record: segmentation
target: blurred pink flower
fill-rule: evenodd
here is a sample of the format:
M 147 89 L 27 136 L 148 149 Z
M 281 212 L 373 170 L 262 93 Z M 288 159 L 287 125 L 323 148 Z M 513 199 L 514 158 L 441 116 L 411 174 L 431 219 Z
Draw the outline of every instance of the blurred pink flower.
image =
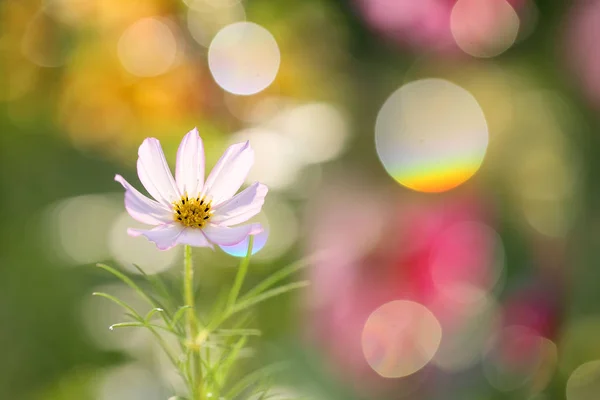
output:
M 419 1 L 405 0 L 356 0 L 359 8 L 368 24 L 376 30 L 397 41 L 416 47 L 425 47 L 444 48 L 453 47 L 454 42 L 450 30 L 450 14 L 455 0 L 423 0 Z
M 312 221 L 309 248 L 321 256 L 309 271 L 311 286 L 307 299 L 311 306 L 309 317 L 311 321 L 309 335 L 337 367 L 331 369 L 340 374 L 341 379 L 356 383 L 359 390 L 372 390 L 384 387 L 390 383 L 378 377 L 371 369 L 364 358 L 361 346 L 361 336 L 365 323 L 372 312 L 385 303 L 395 300 L 411 300 L 430 308 L 442 325 L 451 323 L 458 318 L 460 301 L 447 297 L 432 277 L 432 255 L 448 235 L 448 230 L 462 223 L 481 222 L 490 220 L 485 203 L 476 196 L 449 196 L 425 200 L 421 196 L 417 202 L 361 185 L 329 185 L 310 208 Z M 493 261 L 493 255 L 488 246 L 478 246 L 468 240 L 459 240 L 444 249 L 445 268 L 455 272 L 445 276 L 449 279 L 452 275 L 458 285 L 466 275 L 463 267 L 471 268 L 476 264 L 485 271 Z M 466 261 L 470 258 L 479 260 L 474 264 Z M 443 280 L 442 285 L 450 284 L 449 280 Z M 484 272 L 480 271 L 476 275 L 485 276 Z
M 567 19 L 564 50 L 566 63 L 572 72 L 585 94 L 596 107 L 600 107 L 600 43 L 598 39 L 600 36 L 600 1 L 594 0 L 576 1 Z
M 546 278 L 538 278 L 537 280 L 526 285 L 526 286 L 510 295 L 505 303 L 504 312 L 504 326 L 522 326 L 530 329 L 538 335 L 547 338 L 552 339 L 556 337 L 560 324 L 560 314 L 561 295 L 562 289 L 558 282 L 551 282 Z
M 519 287 L 514 290 L 509 294 L 504 302 L 503 323 L 504 327 L 517 326 L 525 327 L 539 336 L 553 340 L 558 336 L 560 327 L 566 286 L 564 274 L 566 259 L 565 243 L 560 239 L 535 237 L 533 241 L 533 248 L 534 274 Z
M 355 0 L 356 5 L 365 20 L 374 30 L 395 41 L 419 49 L 431 49 L 444 52 L 457 50 L 450 26 L 450 17 L 454 6 L 457 0 Z M 506 0 L 517 10 L 524 4 L 526 0 Z M 474 15 L 470 22 L 477 21 L 478 16 Z M 482 2 L 490 0 L 479 0 Z
M 558 355 L 556 346 L 553 341 L 557 337 L 561 315 L 562 291 L 563 283 L 548 275 L 542 275 L 529 280 L 526 284 L 509 295 L 504 304 L 502 323 L 493 341 L 489 342 L 490 346 L 486 355 L 487 361 L 501 377 L 495 384 L 506 384 L 505 379 L 509 379 L 509 390 L 528 385 L 531 392 L 540 392 L 547 386 L 554 372 Z
M 133 236 L 144 236 L 156 244 L 160 250 L 166 250 L 178 244 L 183 244 L 201 247 L 213 247 L 213 244 L 228 246 L 234 245 L 244 240 L 250 235 L 259 233 L 263 230 L 260 224 L 239 225 L 259 213 L 268 190 L 264 184 L 255 183 L 235 196 L 247 176 L 254 160 L 254 154 L 248 142 L 236 144 L 229 147 L 204 182 L 205 161 L 203 144 L 197 129 L 193 129 L 182 140 L 177 155 L 176 178 L 174 179 L 168 166 L 159 141 L 154 138 L 148 138 L 140 145 L 137 166 L 139 179 L 150 194 L 155 200 L 149 199 L 134 188 L 118 174 L 114 179 L 125 187 L 125 208 L 136 221 L 155 226 L 152 230 L 128 229 L 129 234 Z

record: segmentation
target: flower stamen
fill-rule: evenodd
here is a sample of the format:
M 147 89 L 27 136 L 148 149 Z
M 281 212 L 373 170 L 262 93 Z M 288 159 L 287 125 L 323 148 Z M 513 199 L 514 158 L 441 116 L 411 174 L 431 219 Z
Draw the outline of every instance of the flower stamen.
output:
M 186 194 L 180 200 L 173 203 L 174 215 L 175 220 L 187 227 L 194 228 L 203 228 L 206 224 L 212 215 L 211 206 L 211 201 L 205 201 L 205 199 L 199 197 L 190 199 Z

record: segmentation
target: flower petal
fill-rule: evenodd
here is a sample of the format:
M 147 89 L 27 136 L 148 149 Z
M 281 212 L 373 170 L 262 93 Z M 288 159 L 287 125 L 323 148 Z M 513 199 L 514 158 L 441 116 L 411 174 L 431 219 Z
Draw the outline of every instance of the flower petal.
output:
M 261 224 L 255 223 L 257 224 L 250 224 L 233 227 L 220 226 L 212 224 L 202 229 L 207 238 L 214 244 L 228 246 L 234 245 L 244 240 L 248 235 L 260 233 L 262 230 Z
M 154 138 L 146 138 L 140 147 L 138 153 L 139 157 L 137 162 L 138 174 L 140 180 L 148 192 L 158 201 L 165 205 L 169 205 L 175 201 L 180 199 L 181 197 L 167 163 L 159 141 Z
M 215 206 L 232 197 L 240 188 L 254 162 L 254 153 L 248 142 L 235 144 L 227 149 L 210 173 L 205 183 L 203 193 L 211 198 L 214 206 Z
M 208 240 L 204 233 L 199 229 L 186 228 L 179 237 L 177 241 L 180 244 L 184 244 L 196 247 L 204 247 L 215 248 Z
M 142 235 L 152 242 L 154 242 L 159 250 L 167 250 L 175 246 L 179 237 L 185 228 L 182 225 L 173 223 L 171 224 L 164 224 L 150 230 L 144 230 L 129 228 L 128 231 L 128 235 L 136 237 Z
M 178 188 L 181 194 L 187 193 L 190 197 L 196 197 L 201 191 L 203 187 L 205 168 L 205 160 L 203 144 L 196 127 L 183 138 L 179 147 L 177 155 L 176 170 L 176 180 Z
M 132 186 L 120 175 L 115 175 L 115 181 L 119 182 L 125 189 L 125 207 L 129 214 L 135 219 L 140 222 L 151 225 L 159 225 L 169 222 L 173 219 L 173 215 L 171 211 L 163 205 L 155 201 L 148 198 L 142 194 Z
M 214 208 L 214 214 L 210 220 L 217 225 L 228 226 L 242 223 L 259 213 L 264 203 L 265 197 L 268 191 L 268 187 L 266 185 L 256 182 L 230 199 L 225 201 Z

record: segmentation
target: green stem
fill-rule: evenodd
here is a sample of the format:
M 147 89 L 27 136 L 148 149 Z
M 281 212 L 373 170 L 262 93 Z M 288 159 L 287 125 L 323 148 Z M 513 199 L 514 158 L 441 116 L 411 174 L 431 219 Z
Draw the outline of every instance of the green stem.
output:
M 173 355 L 169 347 L 162 337 L 153 327 L 149 326 L 147 327 L 155 337 L 164 351 L 175 368 L 178 368 L 177 358 Z
M 229 310 L 234 306 L 246 276 L 252 252 L 254 236 L 250 234 L 247 252 L 246 256 L 242 260 L 239 267 L 234 283 L 228 297 L 227 310 Z
M 191 387 L 192 400 L 202 400 L 203 393 L 202 386 L 202 369 L 200 357 L 200 351 L 196 347 L 195 341 L 199 332 L 198 323 L 196 316 L 194 294 L 194 282 L 192 258 L 192 247 L 186 244 L 184 252 L 184 291 L 185 305 L 189 307 L 187 313 L 187 323 L 186 336 L 188 344 L 191 348 L 190 356 L 192 378 L 190 383 Z

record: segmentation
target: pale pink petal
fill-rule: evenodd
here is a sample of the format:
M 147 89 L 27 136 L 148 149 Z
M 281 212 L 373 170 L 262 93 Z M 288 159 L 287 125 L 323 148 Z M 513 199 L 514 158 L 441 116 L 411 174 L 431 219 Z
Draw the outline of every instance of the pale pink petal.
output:
M 214 213 L 210 221 L 218 225 L 229 226 L 239 224 L 245 222 L 252 217 L 259 213 L 263 205 L 268 189 L 266 185 L 256 182 L 230 199 L 225 201 L 213 209 Z
M 205 164 L 205 160 L 203 144 L 196 127 L 184 137 L 178 149 L 176 167 L 176 180 L 179 191 L 182 195 L 186 193 L 192 197 L 196 197 L 203 187 Z
M 218 245 L 229 246 L 239 243 L 245 239 L 248 235 L 260 233 L 262 230 L 261 224 L 250 224 L 233 227 L 228 227 L 209 224 L 209 226 L 203 228 L 204 233 L 211 242 Z
M 231 198 L 239 189 L 244 181 L 254 162 L 254 153 L 248 142 L 233 145 L 228 148 L 212 170 L 207 179 L 203 191 L 212 201 L 215 206 Z
M 140 180 L 148 192 L 158 201 L 165 205 L 169 205 L 175 201 L 181 198 L 174 179 L 167 163 L 159 141 L 154 138 L 146 138 L 140 147 L 138 153 L 139 156 L 137 166 Z
M 200 229 L 186 228 L 179 237 L 177 241 L 180 244 L 184 244 L 196 247 L 205 247 L 214 248 L 214 246 L 209 242 L 204 233 Z
M 129 184 L 121 175 L 115 175 L 115 181 L 119 182 L 125 189 L 125 207 L 129 214 L 135 219 L 140 222 L 151 225 L 158 225 L 170 222 L 173 220 L 173 215 L 171 210 L 159 203 L 146 197 Z
M 150 230 L 143 230 L 130 228 L 128 231 L 128 235 L 136 237 L 142 235 L 152 242 L 154 242 L 159 250 L 167 250 L 175 246 L 179 237 L 184 229 L 183 225 L 172 223 L 174 224 L 164 224 Z

